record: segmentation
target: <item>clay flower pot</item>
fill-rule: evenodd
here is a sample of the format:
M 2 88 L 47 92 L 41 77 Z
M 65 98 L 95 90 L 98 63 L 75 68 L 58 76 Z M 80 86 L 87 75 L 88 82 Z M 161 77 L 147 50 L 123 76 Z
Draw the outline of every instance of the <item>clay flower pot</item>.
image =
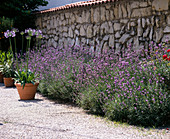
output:
M 17 89 L 21 100 L 30 100 L 34 99 L 38 85 L 39 85 L 39 83 L 35 83 L 34 85 L 31 83 L 26 83 L 24 87 L 24 90 L 23 88 L 23 84 L 21 87 L 21 83 L 15 83 L 15 85 Z
M 5 78 L 4 76 L 3 80 L 4 78 L 4 83 L 5 87 L 13 87 L 14 85 L 14 79 L 10 77 L 11 78 Z
M 3 83 L 3 75 L 1 71 L 0 74 L 0 83 Z

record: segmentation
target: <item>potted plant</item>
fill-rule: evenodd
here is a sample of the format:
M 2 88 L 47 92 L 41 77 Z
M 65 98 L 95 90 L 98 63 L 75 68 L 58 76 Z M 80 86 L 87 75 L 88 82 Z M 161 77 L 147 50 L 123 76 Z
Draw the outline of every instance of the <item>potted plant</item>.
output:
M 30 100 L 34 99 L 36 92 L 37 88 L 39 84 L 35 79 L 35 73 L 34 73 L 29 70 L 21 70 L 23 71 L 16 72 L 15 77 L 15 86 L 16 86 L 21 100 Z
M 13 87 L 14 85 L 14 78 L 13 80 L 15 71 L 13 70 L 11 65 L 7 63 L 6 63 L 3 69 L 3 73 L 2 71 L 3 75 L 3 78 L 5 87 Z
M 13 79 L 15 71 L 14 72 L 13 63 L 13 54 L 9 51 L 5 54 L 5 58 L 2 72 L 3 73 L 3 77 L 5 78 L 3 78 L 5 86 L 8 87 L 13 87 L 14 85 L 14 79 Z
M 1 73 L 3 77 L 4 83 L 6 87 L 10 87 L 14 86 L 14 81 L 13 79 L 14 75 L 14 71 L 12 65 L 12 52 L 11 54 L 8 50 L 8 52 L 3 52 L 1 55 L 0 67 Z
M 1 70 L 0 73 L 0 83 L 3 83 L 3 75 Z
M 31 41 L 31 37 L 34 36 L 36 36 L 37 39 L 41 39 L 42 37 L 41 31 L 39 30 L 31 29 L 27 29 L 26 31 L 25 29 L 25 34 L 27 34 L 26 38 L 27 42 L 26 54 L 25 63 L 26 61 L 25 69 L 19 68 L 18 59 L 17 54 L 16 57 L 16 71 L 14 81 L 15 79 L 15 86 L 16 86 L 21 100 L 29 100 L 34 99 L 36 92 L 37 88 L 39 84 L 35 79 L 36 79 L 35 71 L 33 72 L 30 71 L 28 66 L 29 58 L 29 53 Z M 22 35 L 22 49 L 23 51 L 23 38 L 24 32 L 19 33 Z M 10 31 L 7 31 L 5 36 L 9 37 Z M 20 63 L 22 67 L 22 65 L 24 63 Z M 15 51 L 16 49 L 16 45 L 15 46 Z M 22 54 L 24 52 L 20 53 Z M 10 38 L 9 40 L 11 41 Z M 13 43 L 15 44 L 17 43 Z M 10 43 L 11 45 L 11 42 Z
M 0 83 L 3 83 L 3 73 L 2 73 L 4 65 L 5 59 L 5 52 L 0 51 Z

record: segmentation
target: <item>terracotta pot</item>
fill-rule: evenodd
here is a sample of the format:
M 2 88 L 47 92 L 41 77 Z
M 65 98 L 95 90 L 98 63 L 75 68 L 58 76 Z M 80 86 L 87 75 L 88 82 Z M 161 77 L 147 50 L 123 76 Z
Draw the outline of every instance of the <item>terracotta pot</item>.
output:
M 23 84 L 21 87 L 21 83 L 15 83 L 15 85 L 17 89 L 21 100 L 30 100 L 34 99 L 38 85 L 39 85 L 39 83 L 35 83 L 34 85 L 31 83 L 26 83 L 24 89 L 23 88 Z
M 0 83 L 3 83 L 3 75 L 1 71 L 0 74 Z
M 3 78 L 4 80 L 5 87 L 13 87 L 14 85 L 14 79 L 10 77 L 11 78 L 4 78 L 6 77 Z

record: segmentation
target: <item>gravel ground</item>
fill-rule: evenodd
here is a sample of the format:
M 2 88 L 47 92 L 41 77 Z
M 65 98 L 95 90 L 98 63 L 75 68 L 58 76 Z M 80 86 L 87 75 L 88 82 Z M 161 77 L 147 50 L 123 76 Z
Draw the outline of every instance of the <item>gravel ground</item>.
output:
M 166 130 L 165 128 L 161 129 L 150 129 L 140 128 L 133 126 L 129 126 L 115 123 L 93 115 L 88 114 L 80 108 L 69 105 L 64 104 L 60 104 L 49 100 L 43 97 L 39 94 L 36 94 L 35 100 L 23 101 L 19 100 L 19 96 L 15 88 L 6 88 L 0 83 L 0 139 L 10 139 L 14 138 L 19 139 L 76 139 L 142 139 L 155 139 L 153 138 L 160 139 L 170 139 L 170 131 Z

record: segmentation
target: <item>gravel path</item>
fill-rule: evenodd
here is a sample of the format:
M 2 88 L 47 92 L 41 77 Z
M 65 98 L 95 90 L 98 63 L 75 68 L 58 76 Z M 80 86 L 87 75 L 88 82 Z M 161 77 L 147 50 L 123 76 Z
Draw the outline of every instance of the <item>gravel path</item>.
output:
M 36 94 L 35 100 L 25 101 L 20 101 L 16 88 L 6 88 L 0 83 L 0 139 L 13 139 L 11 138 L 20 139 L 65 139 L 142 139 L 152 139 L 156 138 L 157 139 L 162 139 L 160 138 L 166 139 L 170 138 L 170 132 L 165 129 L 155 129 L 153 130 L 137 128 L 138 127 L 117 124 L 113 122 L 85 113 L 85 111 L 80 108 L 74 107 L 69 105 L 56 103 L 52 101 L 48 100 L 40 95 L 41 94 Z

